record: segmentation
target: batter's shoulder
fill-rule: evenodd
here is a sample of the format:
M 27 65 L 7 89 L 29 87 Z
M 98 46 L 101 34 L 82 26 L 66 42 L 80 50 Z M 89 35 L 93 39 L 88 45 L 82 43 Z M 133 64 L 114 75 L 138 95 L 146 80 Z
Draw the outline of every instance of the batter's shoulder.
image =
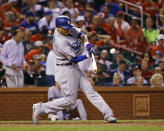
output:
M 56 39 L 55 42 L 55 43 L 58 48 L 63 48 L 67 46 L 69 46 L 69 42 L 68 38 L 64 38 L 60 37 Z

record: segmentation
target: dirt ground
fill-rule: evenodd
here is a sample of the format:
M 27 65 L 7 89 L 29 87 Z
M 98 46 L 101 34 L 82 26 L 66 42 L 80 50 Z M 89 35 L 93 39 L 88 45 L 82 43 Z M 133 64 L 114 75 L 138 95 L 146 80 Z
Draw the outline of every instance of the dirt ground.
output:
M 132 125 L 145 126 L 164 126 L 164 122 L 126 122 L 110 123 L 106 123 L 108 124 L 101 122 L 93 122 L 85 121 L 87 122 L 83 121 L 79 122 L 74 121 L 70 122 L 62 122 L 64 121 L 60 122 L 58 121 L 56 122 L 44 122 L 44 123 L 42 122 L 36 125 L 28 122 L 26 123 L 27 122 L 22 123 L 24 122 L 13 122 L 15 123 L 8 122 L 10 123 L 6 122 L 0 123 L 0 127 L 18 127 L 27 126 L 25 127 L 32 126 L 51 126 L 49 125 L 54 126 L 69 125 L 82 125 L 103 126 L 103 125 L 110 126 L 110 125 L 115 126 L 127 126 L 131 125 L 134 126 Z

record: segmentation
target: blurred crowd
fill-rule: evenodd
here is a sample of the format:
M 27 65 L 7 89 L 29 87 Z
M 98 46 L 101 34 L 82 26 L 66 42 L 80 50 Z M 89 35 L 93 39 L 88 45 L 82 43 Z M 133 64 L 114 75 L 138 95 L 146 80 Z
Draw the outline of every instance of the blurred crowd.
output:
M 141 22 L 137 17 L 141 17 L 140 12 L 138 9 L 128 5 L 128 12 L 130 16 L 125 14 L 125 7 L 123 3 L 118 0 L 0 0 L 0 52 L 1 50 L 0 59 L 0 74 L 1 86 L 8 86 L 8 76 L 10 79 L 17 79 L 17 81 L 21 81 L 18 77 L 21 76 L 24 81 L 21 86 L 31 85 L 38 86 L 49 86 L 51 82 L 47 81 L 49 80 L 46 73 L 47 61 L 46 63 L 47 57 L 53 47 L 53 33 L 56 27 L 55 24 L 55 19 L 60 15 L 65 15 L 69 17 L 74 25 L 81 29 L 88 37 L 91 44 L 93 44 L 96 52 L 95 56 L 98 68 L 98 72 L 96 74 L 92 72 L 89 64 L 89 60 L 84 62 L 86 67 L 82 63 L 83 69 L 87 74 L 89 82 L 94 86 L 125 86 L 129 85 L 142 86 L 144 85 L 149 86 L 164 86 L 164 0 L 125 0 L 129 2 L 142 7 L 144 13 L 143 18 L 144 24 L 142 28 Z M 20 53 L 24 58 L 19 57 L 17 62 L 13 64 L 8 62 L 5 58 L 10 56 L 6 56 L 6 52 L 7 48 L 10 48 L 9 55 L 11 52 L 11 58 L 12 60 L 14 50 Z M 21 42 L 24 48 L 23 54 L 20 51 L 22 47 L 10 46 L 11 41 L 14 36 L 18 43 Z M 21 69 L 23 74 L 19 72 L 16 78 L 11 78 L 12 74 L 7 71 L 10 68 L 17 70 Z M 109 53 L 112 48 L 116 49 L 116 53 Z M 158 15 L 159 17 L 158 25 L 155 23 Z M 22 62 L 18 61 L 22 58 Z M 16 81 L 16 85 L 19 86 L 19 85 Z

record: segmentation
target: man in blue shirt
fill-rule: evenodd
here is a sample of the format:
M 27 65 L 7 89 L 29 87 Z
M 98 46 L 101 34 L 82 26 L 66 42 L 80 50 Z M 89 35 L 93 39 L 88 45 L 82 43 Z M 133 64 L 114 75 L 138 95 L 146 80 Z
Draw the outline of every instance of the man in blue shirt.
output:
M 109 9 L 110 9 L 109 14 L 111 14 L 115 17 L 117 12 L 120 11 L 122 11 L 122 9 L 116 4 L 112 2 L 114 1 L 110 0 L 105 0 L 105 4 L 100 6 L 100 13 L 102 10 L 104 5 L 107 5 Z
M 24 29 L 28 29 L 33 33 L 34 33 L 38 31 L 38 24 L 34 19 L 34 14 L 32 12 L 28 12 L 27 11 L 25 20 L 21 22 L 20 26 L 26 28 Z

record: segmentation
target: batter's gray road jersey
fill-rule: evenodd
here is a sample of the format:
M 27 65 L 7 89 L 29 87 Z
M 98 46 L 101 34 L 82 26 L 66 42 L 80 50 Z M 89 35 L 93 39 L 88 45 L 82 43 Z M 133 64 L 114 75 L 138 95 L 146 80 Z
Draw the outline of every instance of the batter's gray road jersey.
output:
M 72 37 L 77 38 L 79 34 L 81 31 L 81 29 L 76 27 L 73 25 L 73 27 L 69 29 L 69 33 Z
M 58 89 L 54 86 L 50 87 L 49 86 L 48 93 L 48 98 L 49 100 L 53 98 L 56 99 L 64 97 L 64 95 L 62 91 L 60 90 L 62 89 Z
M 79 31 L 75 31 L 79 28 L 72 28 L 74 29 L 70 29 L 71 34 L 67 36 L 64 36 L 57 31 L 57 28 L 54 33 L 53 45 L 53 49 L 56 56 L 56 64 L 66 64 L 70 63 L 70 61 L 72 58 L 82 54 L 84 49 L 84 46 L 77 37 L 78 37 Z

